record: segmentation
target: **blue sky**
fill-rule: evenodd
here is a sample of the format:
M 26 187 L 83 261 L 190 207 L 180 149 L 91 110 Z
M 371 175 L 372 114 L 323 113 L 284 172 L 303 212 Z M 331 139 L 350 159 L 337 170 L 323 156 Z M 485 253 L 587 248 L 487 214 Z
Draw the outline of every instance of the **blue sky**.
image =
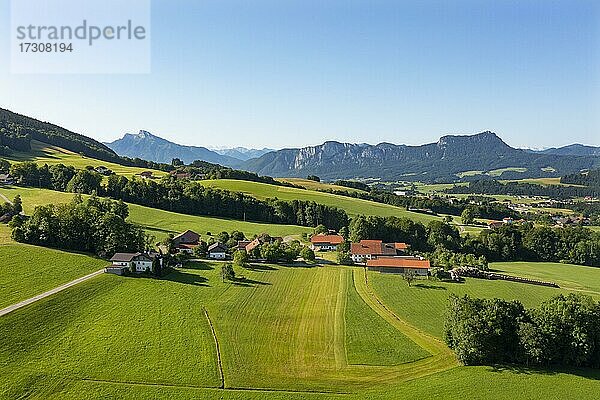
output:
M 596 1 L 426 1 L 212 1 L 156 0 L 152 2 L 152 73 L 139 75 L 11 75 L 6 57 L 9 53 L 9 0 L 0 1 L 0 107 L 46 120 L 104 141 L 143 129 L 179 143 L 205 146 L 290 147 L 318 144 L 326 140 L 375 143 L 382 142 L 420 144 L 435 141 L 442 135 L 452 133 L 468 134 L 488 130 L 496 131 L 510 146 L 536 148 L 563 145 L 576 142 L 600 146 L 600 4 Z

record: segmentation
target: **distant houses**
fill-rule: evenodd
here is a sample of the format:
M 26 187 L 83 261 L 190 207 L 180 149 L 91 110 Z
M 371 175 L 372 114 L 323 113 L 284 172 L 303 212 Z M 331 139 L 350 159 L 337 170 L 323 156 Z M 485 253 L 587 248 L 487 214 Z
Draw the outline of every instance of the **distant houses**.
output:
M 340 245 L 344 242 L 344 238 L 340 235 L 336 234 L 316 234 L 311 237 L 311 248 L 315 251 L 336 251 Z
M 173 245 L 176 252 L 182 252 L 191 254 L 195 248 L 199 245 L 200 241 L 200 235 L 192 230 L 187 230 L 184 232 L 179 234 L 173 238 Z
M 218 242 L 217 242 L 208 247 L 207 256 L 207 258 L 212 259 L 218 260 L 222 260 L 226 259 L 227 255 L 227 250 L 228 250 L 227 246 L 224 245 Z
M 369 260 L 384 256 L 395 256 L 404 255 L 410 246 L 405 243 L 384 243 L 380 240 L 362 240 L 357 243 L 352 243 L 350 249 L 352 261 L 356 263 L 364 263 Z
M 17 182 L 16 181 L 10 174 L 0 174 L 0 185 L 13 185 Z
M 109 260 L 113 263 L 105 268 L 106 273 L 111 273 L 119 275 L 123 275 L 129 272 L 140 273 L 153 271 L 153 261 L 151 256 L 145 253 L 141 253 L 117 253 Z
M 98 166 L 94 168 L 95 172 L 96 172 L 102 175 L 109 176 L 113 174 L 114 174 L 114 172 L 108 168 L 104 166 Z

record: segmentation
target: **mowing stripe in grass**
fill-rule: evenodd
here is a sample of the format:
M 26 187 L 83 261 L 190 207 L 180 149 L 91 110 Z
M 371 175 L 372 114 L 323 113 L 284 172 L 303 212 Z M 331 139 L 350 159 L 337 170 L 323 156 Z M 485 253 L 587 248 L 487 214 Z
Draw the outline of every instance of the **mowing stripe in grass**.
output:
M 212 334 L 215 344 L 217 358 L 220 381 L 221 382 L 220 387 L 222 390 L 225 386 L 225 383 L 222 364 L 220 351 L 218 339 L 213 325 L 207 310 L 205 307 L 203 310 L 211 330 Z

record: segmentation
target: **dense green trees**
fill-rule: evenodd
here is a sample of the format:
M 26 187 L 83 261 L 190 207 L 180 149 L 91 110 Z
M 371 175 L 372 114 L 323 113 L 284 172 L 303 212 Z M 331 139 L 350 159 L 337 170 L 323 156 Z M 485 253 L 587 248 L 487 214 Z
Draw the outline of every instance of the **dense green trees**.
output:
M 591 170 L 574 174 L 566 175 L 560 178 L 560 182 L 566 184 L 571 184 L 587 186 L 594 186 L 600 189 L 600 168 L 595 170 Z
M 77 171 L 73 168 L 60 164 L 49 167 L 45 165 L 40 166 L 31 162 L 13 164 L 10 171 L 20 185 L 91 194 L 106 195 L 116 199 L 160 209 L 195 215 L 211 215 L 246 220 L 307 226 L 316 226 L 322 224 L 331 229 L 339 229 L 348 224 L 349 218 L 343 210 L 309 201 L 284 201 L 276 199 L 269 199 L 262 201 L 242 193 L 206 187 L 197 182 L 183 181 L 167 177 L 161 181 L 130 179 L 120 175 L 112 175 L 107 178 L 106 184 L 102 185 L 103 176 L 92 170 L 86 169 Z
M 446 342 L 455 352 L 460 361 L 467 365 L 495 364 L 500 363 L 517 363 L 526 365 L 596 367 L 600 366 L 600 305 L 587 296 L 570 294 L 556 296 L 545 302 L 538 309 L 526 310 L 520 302 L 495 299 L 474 299 L 466 295 L 462 297 L 451 296 L 446 316 L 445 333 Z
M 428 254 L 436 266 L 448 267 L 453 266 L 472 266 L 484 269 L 488 261 L 507 261 L 530 260 L 565 262 L 595 266 L 600 266 L 600 234 L 584 227 L 575 227 L 553 228 L 542 226 L 535 226 L 531 223 L 515 224 L 506 224 L 494 230 L 484 230 L 477 236 L 461 236 L 456 227 L 442 221 L 432 221 L 426 226 L 408 219 L 393 217 L 357 216 L 350 222 L 349 235 L 351 241 L 355 242 L 365 239 L 378 239 L 387 242 L 404 242 L 411 245 L 411 250 Z
M 479 193 L 491 195 L 515 195 L 538 196 L 546 196 L 557 199 L 563 199 L 575 197 L 596 196 L 600 195 L 600 189 L 598 186 L 582 187 L 577 186 L 543 185 L 519 182 L 512 182 L 502 183 L 496 180 L 480 180 L 471 182 L 467 186 L 455 186 L 444 191 L 447 193 L 462 194 Z
M 186 182 L 167 178 L 159 182 L 136 179 L 128 179 L 122 176 L 114 175 L 109 177 L 104 192 L 108 196 L 126 201 L 151 207 L 195 215 L 210 215 L 226 217 L 242 220 L 248 220 L 307 226 L 315 226 L 323 224 L 333 229 L 338 229 L 348 224 L 348 216 L 343 210 L 309 201 L 284 201 L 276 199 L 269 199 L 262 201 L 242 193 L 206 187 L 197 182 Z
M 103 199 L 99 199 L 94 196 L 84 201 L 80 196 L 75 196 L 71 203 L 54 205 L 37 206 L 30 218 L 13 227 L 12 236 L 16 241 L 45 246 L 94 253 L 104 257 L 109 256 L 116 252 L 130 252 L 143 251 L 147 249 L 149 241 L 142 228 L 125 221 L 128 212 L 125 204 Z

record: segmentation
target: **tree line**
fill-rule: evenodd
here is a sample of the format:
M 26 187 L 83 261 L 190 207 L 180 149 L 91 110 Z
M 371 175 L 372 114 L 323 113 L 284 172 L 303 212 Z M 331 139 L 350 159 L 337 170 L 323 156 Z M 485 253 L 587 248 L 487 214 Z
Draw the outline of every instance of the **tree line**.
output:
M 560 178 L 560 182 L 566 184 L 571 184 L 587 186 L 594 186 L 600 189 L 600 169 L 596 169 L 578 173 L 566 175 Z
M 494 200 L 483 196 L 470 196 L 464 199 L 458 199 L 454 198 L 450 199 L 438 196 L 434 197 L 406 196 L 399 196 L 387 191 L 373 189 L 369 192 L 361 191 L 351 191 L 328 189 L 318 190 L 320 191 L 343 196 L 357 198 L 409 209 L 429 210 L 435 214 L 447 214 L 456 216 L 460 216 L 467 207 L 472 210 L 477 217 L 489 219 L 501 219 L 505 217 L 520 218 L 520 214 L 506 206 L 506 205 L 494 202 Z
M 314 227 L 322 223 L 334 230 L 348 225 L 349 219 L 344 210 L 310 201 L 285 201 L 274 198 L 263 200 L 238 192 L 206 187 L 197 182 L 166 177 L 159 181 L 133 178 L 129 179 L 120 175 L 110 175 L 104 185 L 102 175 L 91 169 L 76 170 L 72 167 L 60 164 L 49 166 L 45 164 L 40 166 L 32 162 L 12 164 L 10 171 L 20 185 L 86 194 L 95 194 L 154 208 L 193 215 L 206 215 L 279 224 L 289 224 Z
M 507 301 L 500 299 L 481 299 L 451 295 L 446 315 L 444 336 L 447 344 L 454 351 L 461 362 L 466 365 L 514 364 L 532 366 L 589 367 L 596 368 L 600 367 L 600 304 L 588 296 L 571 294 L 556 296 L 542 303 L 540 307 L 528 310 L 518 301 Z
M 20 242 L 49 247 L 93 253 L 103 257 L 109 256 L 117 252 L 133 252 L 144 251 L 150 248 L 150 239 L 144 232 L 142 228 L 126 221 L 128 214 L 128 207 L 123 201 L 113 201 L 92 196 L 84 201 L 80 195 L 75 195 L 71 202 L 64 204 L 51 204 L 36 207 L 32 215 L 26 218 L 16 215 L 11 222 L 13 239 Z
M 445 190 L 444 193 L 455 194 L 465 194 L 476 193 L 494 195 L 539 196 L 544 196 L 559 199 L 592 196 L 596 197 L 600 196 L 600 187 L 585 187 L 557 185 L 542 185 L 520 182 L 512 182 L 502 183 L 496 180 L 478 180 L 470 182 L 468 186 L 454 186 Z
M 456 266 L 462 266 L 465 261 L 471 266 L 485 268 L 490 261 L 540 261 L 563 262 L 592 266 L 600 266 L 600 234 L 582 226 L 556 228 L 537 226 L 529 222 L 518 224 L 506 224 L 493 230 L 485 229 L 475 236 L 469 235 L 462 236 L 456 227 L 443 221 L 432 221 L 427 225 L 406 218 L 367 216 L 356 216 L 349 225 L 349 238 L 353 243 L 365 239 L 377 239 L 387 242 L 404 242 L 410 244 L 412 251 L 431 256 L 434 265 L 450 269 Z M 457 253 L 473 256 L 468 258 L 457 256 L 452 253 Z

